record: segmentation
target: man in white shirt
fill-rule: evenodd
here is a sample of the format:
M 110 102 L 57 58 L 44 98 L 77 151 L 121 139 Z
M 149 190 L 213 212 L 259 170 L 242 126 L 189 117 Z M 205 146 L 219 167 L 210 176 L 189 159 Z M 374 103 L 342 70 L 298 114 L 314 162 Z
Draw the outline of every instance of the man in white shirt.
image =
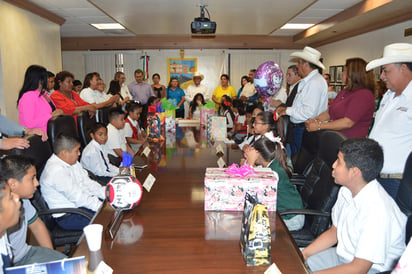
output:
M 193 100 L 196 94 L 200 93 L 203 95 L 205 102 L 211 100 L 211 97 L 209 93 L 208 88 L 204 85 L 201 84 L 201 82 L 204 78 L 204 75 L 198 72 L 195 72 L 192 77 L 193 83 L 195 83 L 189 86 L 188 86 L 185 92 L 185 99 L 188 104 L 190 104 Z
M 378 175 L 383 165 L 383 151 L 377 142 L 371 139 L 361 138 L 354 138 L 344 141 L 340 146 L 337 159 L 333 165 L 333 176 L 337 184 L 342 185 L 336 202 L 332 210 L 332 224 L 330 228 L 319 236 L 314 242 L 304 249 L 302 253 L 312 271 L 324 271 L 321 273 L 374 273 L 392 270 L 405 248 L 405 227 L 407 218 L 400 210 L 395 202 L 375 179 Z
M 320 60 L 321 56 L 320 52 L 310 47 L 305 47 L 302 51 L 292 53 L 290 56 L 297 59 L 297 66 L 299 74 L 303 79 L 299 83 L 297 94 L 291 107 L 278 107 L 277 111 L 279 115 L 289 115 L 291 124 L 293 128 L 293 143 L 290 144 L 291 150 L 291 157 L 299 151 L 301 146 L 304 129 L 304 122 L 309 119 L 314 117 L 327 110 L 327 84 L 324 78 L 319 72 L 319 68 L 324 69 L 324 66 Z
M 366 67 L 366 71 L 381 66 L 382 70 L 380 77 L 385 83 L 388 90 L 383 97 L 378 110 L 376 114 L 374 123 L 371 131 L 369 137 L 379 142 L 383 148 L 384 154 L 384 165 L 378 180 L 389 194 L 389 195 L 395 199 L 397 194 L 406 160 L 409 154 L 412 150 L 412 44 L 404 43 L 396 43 L 385 46 L 383 57 L 372 61 Z
M 89 178 L 87 171 L 81 165 L 78 161 L 80 154 L 80 142 L 75 138 L 70 136 L 60 135 L 55 141 L 53 149 L 54 153 L 47 162 L 40 178 L 40 184 L 43 197 L 51 209 L 56 208 L 80 208 L 94 214 L 100 207 L 105 197 L 105 187 L 100 185 L 99 183 Z M 53 214 L 53 216 L 60 227 L 67 230 L 82 230 L 91 220 L 79 214 L 67 214 Z

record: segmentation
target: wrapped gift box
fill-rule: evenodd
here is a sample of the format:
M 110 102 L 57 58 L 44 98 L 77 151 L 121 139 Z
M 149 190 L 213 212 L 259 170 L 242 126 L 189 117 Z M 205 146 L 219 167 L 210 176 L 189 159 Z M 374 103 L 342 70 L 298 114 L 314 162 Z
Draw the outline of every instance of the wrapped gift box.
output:
M 221 141 L 226 139 L 227 133 L 227 128 L 226 117 L 212 116 L 214 117 L 209 117 L 208 128 L 210 138 L 215 140 L 219 140 Z
M 245 192 L 256 193 L 259 201 L 267 206 L 269 211 L 276 211 L 277 193 L 278 175 L 269 168 L 255 168 L 256 173 L 243 177 L 239 177 L 225 173 L 226 169 L 224 168 L 207 168 L 205 176 L 205 190 L 205 203 L 204 207 L 206 211 L 243 211 Z
M 169 110 L 165 111 L 165 127 L 166 133 L 170 132 L 171 133 L 175 133 L 176 129 L 176 125 L 175 110 Z
M 215 111 L 214 106 L 212 109 L 206 108 L 201 108 L 200 111 L 200 124 L 206 126 L 208 122 L 208 118 L 214 116 L 215 116 Z

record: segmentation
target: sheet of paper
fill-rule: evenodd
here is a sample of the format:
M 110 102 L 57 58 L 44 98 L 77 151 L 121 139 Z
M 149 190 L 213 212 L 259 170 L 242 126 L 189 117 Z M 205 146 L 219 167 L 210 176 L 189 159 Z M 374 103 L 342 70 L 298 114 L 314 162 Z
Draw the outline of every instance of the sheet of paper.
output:
M 149 147 L 145 147 L 145 148 L 142 153 L 145 157 L 146 156 L 147 159 L 151 151 Z
M 263 273 L 266 274 L 282 274 L 282 273 L 279 269 L 275 263 L 274 263 Z
M 143 186 L 149 193 L 156 179 L 153 175 L 149 173 L 149 174 L 145 180 Z

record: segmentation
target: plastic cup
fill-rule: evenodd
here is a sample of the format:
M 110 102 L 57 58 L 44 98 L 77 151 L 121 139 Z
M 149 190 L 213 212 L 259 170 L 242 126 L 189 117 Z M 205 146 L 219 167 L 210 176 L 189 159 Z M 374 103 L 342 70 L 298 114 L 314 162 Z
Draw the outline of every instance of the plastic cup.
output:
M 90 251 L 96 251 L 100 250 L 101 247 L 102 237 L 103 226 L 99 224 L 92 224 L 83 228 L 84 233 L 87 241 L 88 246 Z

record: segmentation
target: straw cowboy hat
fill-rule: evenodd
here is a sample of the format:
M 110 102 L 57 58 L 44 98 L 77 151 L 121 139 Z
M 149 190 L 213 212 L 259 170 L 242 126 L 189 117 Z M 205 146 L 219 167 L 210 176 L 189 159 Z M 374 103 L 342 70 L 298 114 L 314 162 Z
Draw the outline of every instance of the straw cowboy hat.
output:
M 382 58 L 376 59 L 368 63 L 366 67 L 366 71 L 368 71 L 377 67 L 384 65 L 393 63 L 406 62 L 412 62 L 412 44 L 406 43 L 394 43 L 389 45 L 385 46 Z
M 313 64 L 323 69 L 325 69 L 325 67 L 320 60 L 321 56 L 321 53 L 317 50 L 313 48 L 307 46 L 302 50 L 304 51 L 294 52 L 289 56 L 293 57 L 300 58 Z
M 204 79 L 204 75 L 198 72 L 195 72 L 192 76 L 192 81 L 194 77 L 200 77 L 202 81 Z

